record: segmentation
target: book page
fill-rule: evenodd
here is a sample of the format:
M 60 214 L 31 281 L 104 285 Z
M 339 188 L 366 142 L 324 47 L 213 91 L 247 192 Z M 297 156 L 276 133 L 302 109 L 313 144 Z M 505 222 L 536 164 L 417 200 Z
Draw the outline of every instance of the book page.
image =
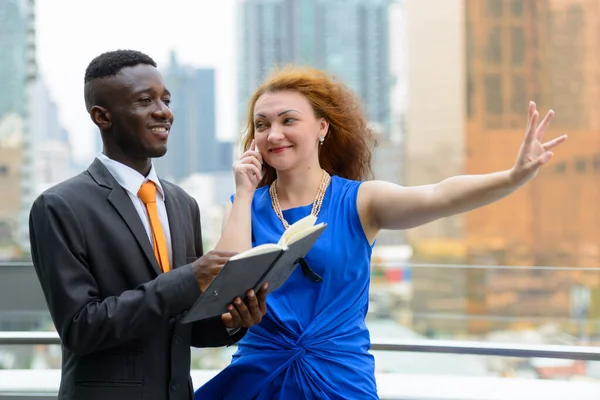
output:
M 264 254 L 272 252 L 277 252 L 282 250 L 282 246 L 276 244 L 270 243 L 266 243 L 268 244 L 263 244 L 252 248 L 243 252 L 239 253 L 236 255 L 230 258 L 230 260 L 234 260 L 246 258 L 257 255 Z
M 234 260 L 281 250 L 298 240 L 317 230 L 317 229 L 324 224 L 314 225 L 317 219 L 314 215 L 308 215 L 290 226 L 283 234 L 277 244 L 271 243 L 263 244 L 250 249 L 231 257 L 231 260 Z
M 324 224 L 325 223 L 319 223 L 319 224 L 312 226 L 309 227 L 301 231 L 296 232 L 287 239 L 286 245 L 290 245 L 305 237 L 321 228 Z
M 309 215 L 299 220 L 293 224 L 289 226 L 289 227 L 283 234 L 278 243 L 278 245 L 283 246 L 289 244 L 289 239 L 294 236 L 298 233 L 306 230 L 311 228 L 315 223 L 317 219 L 314 215 L 310 214 Z

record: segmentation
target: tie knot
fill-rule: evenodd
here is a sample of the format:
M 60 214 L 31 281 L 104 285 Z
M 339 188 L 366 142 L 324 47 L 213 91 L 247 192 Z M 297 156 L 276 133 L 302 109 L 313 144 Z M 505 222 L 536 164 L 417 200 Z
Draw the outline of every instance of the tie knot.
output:
M 156 201 L 156 187 L 154 183 L 150 181 L 146 181 L 148 182 L 143 183 L 138 192 L 138 197 L 142 200 L 144 204 L 153 203 L 157 202 Z

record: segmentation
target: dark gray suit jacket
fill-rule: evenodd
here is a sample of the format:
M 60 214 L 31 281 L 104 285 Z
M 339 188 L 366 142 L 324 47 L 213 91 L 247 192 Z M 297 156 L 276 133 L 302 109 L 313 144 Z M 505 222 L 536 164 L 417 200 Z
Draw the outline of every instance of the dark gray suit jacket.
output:
M 189 264 L 203 254 L 199 211 L 196 201 L 176 185 L 162 180 L 172 240 L 173 270 L 162 274 L 146 232 L 129 196 L 97 158 L 86 171 L 44 192 L 34 202 L 30 215 L 30 237 L 33 262 L 55 325 L 63 343 L 63 362 L 59 399 L 106 400 L 165 399 L 188 400 L 193 397 L 190 375 L 190 346 L 209 347 L 234 344 L 247 330 L 241 330 L 231 337 L 219 318 L 192 324 L 178 324 L 179 320 L 201 294 Z

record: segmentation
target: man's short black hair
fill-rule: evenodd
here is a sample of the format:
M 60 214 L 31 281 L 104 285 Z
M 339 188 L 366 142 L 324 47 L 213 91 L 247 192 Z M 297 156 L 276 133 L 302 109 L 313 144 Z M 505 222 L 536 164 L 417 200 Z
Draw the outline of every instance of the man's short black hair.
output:
M 103 53 L 92 60 L 85 71 L 84 84 L 84 98 L 87 111 L 89 112 L 91 108 L 99 99 L 94 88 L 95 85 L 92 82 L 98 79 L 115 75 L 124 68 L 131 67 L 141 64 L 150 65 L 157 68 L 156 62 L 149 56 L 141 52 L 133 50 L 116 50 Z
M 92 80 L 115 75 L 123 68 L 143 64 L 150 65 L 157 68 L 156 62 L 149 56 L 141 52 L 134 50 L 116 50 L 103 53 L 92 60 L 88 66 L 85 73 L 84 83 L 88 83 Z

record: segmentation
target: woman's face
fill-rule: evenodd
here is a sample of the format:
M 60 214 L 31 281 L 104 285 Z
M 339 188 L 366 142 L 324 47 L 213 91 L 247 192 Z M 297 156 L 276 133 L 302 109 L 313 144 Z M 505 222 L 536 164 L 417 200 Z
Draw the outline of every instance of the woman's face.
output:
M 254 118 L 255 142 L 263 158 L 267 163 L 278 171 L 282 171 L 304 166 L 310 166 L 314 163 L 318 164 L 318 154 L 319 138 L 327 133 L 328 124 L 325 119 L 316 117 L 312 108 L 306 97 L 295 91 L 267 92 L 258 98 L 254 108 Z

